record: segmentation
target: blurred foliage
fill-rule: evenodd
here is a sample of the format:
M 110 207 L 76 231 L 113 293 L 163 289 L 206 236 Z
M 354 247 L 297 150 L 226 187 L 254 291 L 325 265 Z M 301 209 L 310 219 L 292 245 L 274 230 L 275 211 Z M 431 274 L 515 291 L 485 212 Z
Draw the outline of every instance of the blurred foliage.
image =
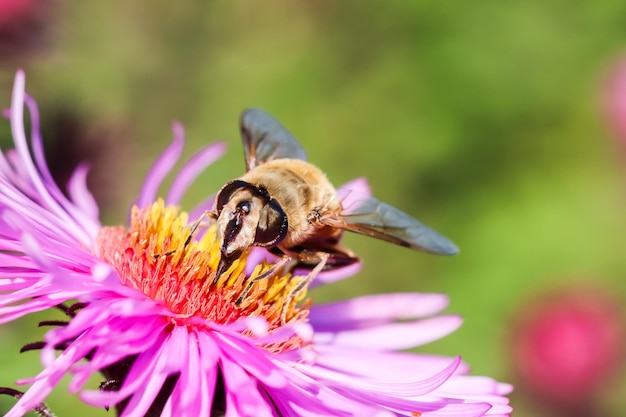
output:
M 624 157 L 607 128 L 600 100 L 605 76 L 611 64 L 626 50 L 626 3 L 615 1 L 572 3 L 556 0 L 511 3 L 487 0 L 465 4 L 425 0 L 366 3 L 358 0 L 302 2 L 283 0 L 256 3 L 239 1 L 183 2 L 73 2 L 58 0 L 54 13 L 48 8 L 46 39 L 29 54 L 4 55 L 0 77 L 0 96 L 8 107 L 13 73 L 18 66 L 27 70 L 27 90 L 39 101 L 49 148 L 78 147 L 91 162 L 93 191 L 102 201 L 104 223 L 122 223 L 152 161 L 171 140 L 170 123 L 174 118 L 183 122 L 187 131 L 186 156 L 213 140 L 226 139 L 230 152 L 201 176 L 184 201 L 188 209 L 244 170 L 237 123 L 241 109 L 252 106 L 264 108 L 281 120 L 307 148 L 310 157 L 337 184 L 366 175 L 376 196 L 401 208 L 453 239 L 462 250 L 456 258 L 431 257 L 361 237 L 347 236 L 345 242 L 363 257 L 364 265 L 357 277 L 313 293 L 317 301 L 378 292 L 430 291 L 450 294 L 450 312 L 465 317 L 463 328 L 441 341 L 425 347 L 424 351 L 463 356 L 475 373 L 514 382 L 507 357 L 511 318 L 523 311 L 529 296 L 575 279 L 596 281 L 618 293 L 626 293 L 624 241 L 626 230 Z M 13 358 L 25 335 L 35 341 L 41 334 L 30 321 L 3 327 L 2 357 Z M 0 386 L 37 373 L 36 352 L 1 367 Z M 52 118 L 62 112 L 79 121 L 78 140 L 49 137 L 45 126 L 59 126 Z M 626 410 L 615 398 L 626 396 L 626 384 L 618 383 L 601 407 L 623 416 Z M 59 416 L 80 415 L 73 399 L 70 406 L 62 390 L 49 403 Z M 513 394 L 517 417 L 542 415 L 533 404 Z M 75 165 L 77 154 L 69 159 L 56 152 L 61 168 Z M 3 145 L 10 140 L 7 126 L 0 127 Z

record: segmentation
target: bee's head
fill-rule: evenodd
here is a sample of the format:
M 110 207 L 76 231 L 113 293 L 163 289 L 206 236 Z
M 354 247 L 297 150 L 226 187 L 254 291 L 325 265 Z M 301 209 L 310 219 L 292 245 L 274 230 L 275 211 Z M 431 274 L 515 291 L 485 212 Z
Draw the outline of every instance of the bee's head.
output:
M 218 273 L 223 273 L 244 250 L 251 246 L 271 247 L 279 244 L 286 235 L 288 228 L 288 219 L 280 204 L 270 196 L 266 189 L 240 180 L 235 180 L 225 185 L 217 194 L 216 207 L 218 216 L 217 223 L 217 236 L 220 241 L 221 257 Z

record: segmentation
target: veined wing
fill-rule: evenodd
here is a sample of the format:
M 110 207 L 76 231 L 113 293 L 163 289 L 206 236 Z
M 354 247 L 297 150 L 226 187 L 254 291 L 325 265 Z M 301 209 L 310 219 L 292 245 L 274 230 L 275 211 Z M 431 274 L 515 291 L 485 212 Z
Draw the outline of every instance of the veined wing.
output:
M 346 214 L 337 215 L 330 213 L 322 216 L 319 221 L 326 225 L 343 229 L 379 239 L 402 246 L 438 255 L 453 255 L 459 253 L 456 245 L 442 235 L 426 226 L 414 218 L 398 209 L 372 197 L 368 197 L 359 203 L 357 207 Z
M 274 118 L 262 110 L 258 109 L 249 109 L 242 112 L 240 123 L 241 133 L 246 163 L 246 167 L 248 171 L 266 162 L 274 159 L 287 158 L 306 160 L 307 156 L 305 151 L 296 139 Z

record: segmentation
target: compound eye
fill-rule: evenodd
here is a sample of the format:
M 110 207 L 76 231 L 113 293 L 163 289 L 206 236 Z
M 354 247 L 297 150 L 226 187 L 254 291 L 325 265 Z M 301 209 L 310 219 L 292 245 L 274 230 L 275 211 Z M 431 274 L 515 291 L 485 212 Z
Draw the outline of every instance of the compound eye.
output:
M 250 213 L 250 202 L 246 200 L 238 203 L 236 207 L 238 211 L 245 215 L 246 215 Z
M 237 191 L 246 189 L 251 190 L 257 189 L 252 185 L 244 181 L 240 180 L 233 180 L 222 187 L 222 188 L 218 193 L 216 197 L 216 208 L 218 215 L 222 210 L 223 208 Z
M 265 247 L 278 245 L 284 238 L 288 230 L 288 220 L 286 214 L 276 200 L 271 199 L 262 209 L 256 231 L 255 240 L 255 245 Z

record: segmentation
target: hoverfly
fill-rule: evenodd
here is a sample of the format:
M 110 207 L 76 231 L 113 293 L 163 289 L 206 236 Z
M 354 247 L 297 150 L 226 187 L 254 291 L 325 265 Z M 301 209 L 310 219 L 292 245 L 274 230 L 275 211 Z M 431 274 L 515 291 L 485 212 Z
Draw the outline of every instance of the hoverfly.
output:
M 265 278 L 292 262 L 291 268 L 300 267 L 310 269 L 310 273 L 291 293 L 285 305 L 322 270 L 334 269 L 355 263 L 359 259 L 352 252 L 339 244 L 344 230 L 369 236 L 402 246 L 439 255 L 454 255 L 459 251 L 452 242 L 407 214 L 372 197 L 365 198 L 347 212 L 338 198 L 335 189 L 321 170 L 307 161 L 306 152 L 299 143 L 277 120 L 260 109 L 250 109 L 243 112 L 240 123 L 247 172 L 241 177 L 229 182 L 221 188 L 216 197 L 215 211 L 207 214 L 216 219 L 221 255 L 214 282 L 219 278 L 246 249 L 253 246 L 263 247 L 282 258 L 270 271 L 250 281 L 237 301 L 238 305 L 247 294 L 253 283 Z

